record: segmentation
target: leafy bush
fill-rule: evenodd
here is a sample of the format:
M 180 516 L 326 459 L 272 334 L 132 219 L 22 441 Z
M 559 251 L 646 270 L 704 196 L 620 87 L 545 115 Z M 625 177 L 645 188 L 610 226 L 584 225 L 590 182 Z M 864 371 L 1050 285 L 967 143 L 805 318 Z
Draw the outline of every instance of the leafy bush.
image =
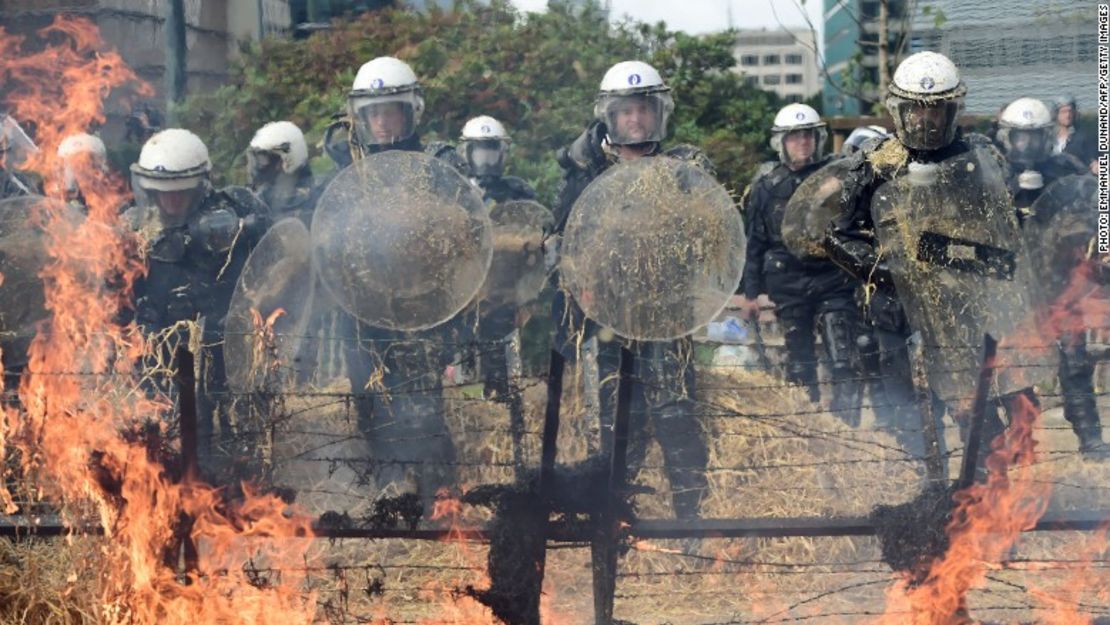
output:
M 199 132 L 209 145 L 221 182 L 242 182 L 245 175 L 243 153 L 255 129 L 269 121 L 288 119 L 302 127 L 316 150 L 332 114 L 343 110 L 347 91 L 360 64 L 380 55 L 394 55 L 411 64 L 424 86 L 427 109 L 420 128 L 425 139 L 454 140 L 467 118 L 488 113 L 504 121 L 514 138 L 514 150 L 509 170 L 535 184 L 544 201 L 552 201 L 561 174 L 553 152 L 573 139 L 590 120 L 597 86 L 607 67 L 621 60 L 643 59 L 657 66 L 673 89 L 677 110 L 672 122 L 673 142 L 690 142 L 704 148 L 719 167 L 722 181 L 738 192 L 760 161 L 771 156 L 766 147 L 767 133 L 780 102 L 776 95 L 747 86 L 732 70 L 732 33 L 699 37 L 668 31 L 665 24 L 623 23 L 611 26 L 596 6 L 577 8 L 553 1 L 545 14 L 521 14 L 505 0 L 495 0 L 487 6 L 471 0 L 459 0 L 454 11 L 433 10 L 424 13 L 389 8 L 334 23 L 332 29 L 299 41 L 273 39 L 246 47 L 229 85 L 214 92 L 190 97 L 176 113 L 179 124 Z M 326 158 L 318 156 L 312 163 L 319 174 L 331 166 Z

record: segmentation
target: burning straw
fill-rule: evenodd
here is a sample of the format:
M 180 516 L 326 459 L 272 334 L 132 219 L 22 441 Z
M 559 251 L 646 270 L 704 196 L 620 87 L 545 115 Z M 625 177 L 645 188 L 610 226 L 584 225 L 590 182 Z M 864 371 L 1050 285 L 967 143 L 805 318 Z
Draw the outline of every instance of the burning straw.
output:
M 139 385 L 138 363 L 149 348 L 135 325 L 118 325 L 133 283 L 143 270 L 137 242 L 118 226 L 119 208 L 127 198 L 123 181 L 88 169 L 78 174 L 88 207 L 87 217 L 75 222 L 43 202 L 35 223 L 47 233 L 47 251 L 53 260 L 43 272 L 48 314 L 31 346 L 27 370 L 19 385 L 19 402 L 7 408 L 6 438 L 20 453 L 23 472 L 47 501 L 60 507 L 66 520 L 74 522 L 96 521 L 109 538 L 100 545 L 99 564 L 104 567 L 95 614 L 101 623 L 307 623 L 316 610 L 314 594 L 304 592 L 293 565 L 303 566 L 312 535 L 307 517 L 293 513 L 280 499 L 248 493 L 245 501 L 226 502 L 220 492 L 182 476 L 180 468 L 158 462 L 160 454 L 144 442 L 167 440 L 168 401 L 150 396 Z M 41 150 L 27 163 L 53 190 L 60 167 L 55 158 L 57 145 L 69 134 L 84 132 L 104 122 L 103 101 L 112 91 L 127 88 L 144 95 L 151 92 L 113 51 L 101 44 L 96 28 L 86 20 L 60 17 L 37 34 L 47 45 L 38 52 L 23 52 L 23 38 L 0 32 L 0 80 L 11 88 L 7 104 L 14 117 L 33 123 Z M 178 550 L 187 537 L 198 549 L 196 569 L 181 570 Z M 280 576 L 248 576 L 247 564 L 259 562 L 290 570 Z

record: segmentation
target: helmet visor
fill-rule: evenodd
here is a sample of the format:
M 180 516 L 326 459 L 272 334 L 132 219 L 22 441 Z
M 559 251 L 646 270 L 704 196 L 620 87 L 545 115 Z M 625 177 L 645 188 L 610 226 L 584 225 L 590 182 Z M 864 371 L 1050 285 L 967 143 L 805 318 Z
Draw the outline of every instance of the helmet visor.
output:
M 772 142 L 779 155 L 781 162 L 787 165 L 797 167 L 812 164 L 818 160 L 823 152 L 824 146 L 827 139 L 827 131 L 824 126 L 820 126 L 777 133 Z
M 418 118 L 417 112 L 421 107 L 420 96 L 412 92 L 405 92 L 375 97 L 365 96 L 353 96 L 349 98 L 350 113 L 355 126 L 355 131 L 360 143 L 364 145 L 388 145 L 407 139 L 414 134 Z
M 251 187 L 256 190 L 261 186 L 272 184 L 283 171 L 283 162 L 281 156 L 272 151 L 251 149 L 247 151 L 248 173 Z
M 499 140 L 484 140 L 480 141 L 466 141 L 464 152 L 469 167 L 472 174 L 477 177 L 498 176 L 503 173 L 507 148 L 504 142 Z
M 608 131 L 609 143 L 617 145 L 624 145 L 661 142 L 665 138 L 668 119 L 673 110 L 673 100 L 668 92 L 626 95 L 601 95 L 595 107 L 595 114 L 598 120 L 606 124 Z
M 93 186 L 110 184 L 107 178 L 107 165 L 104 158 L 91 152 L 78 152 L 59 158 L 55 172 L 56 180 L 62 192 L 67 199 L 75 199 L 80 195 L 82 186 Z
M 1050 145 L 1047 129 L 1033 129 L 1003 128 L 999 137 L 1006 152 L 1007 159 L 1011 162 L 1031 168 L 1047 156 Z
M 896 133 L 903 144 L 909 148 L 919 150 L 935 150 L 949 145 L 954 139 L 958 128 L 957 119 L 960 107 L 960 99 L 939 100 L 932 102 L 922 102 L 903 98 L 896 95 L 890 95 L 887 99 L 886 104 L 896 126 Z
M 148 177 L 138 173 L 132 173 L 132 188 L 137 205 L 157 208 L 164 225 L 168 227 L 183 226 L 190 216 L 200 205 L 205 195 L 206 185 L 206 176 L 162 179 Z

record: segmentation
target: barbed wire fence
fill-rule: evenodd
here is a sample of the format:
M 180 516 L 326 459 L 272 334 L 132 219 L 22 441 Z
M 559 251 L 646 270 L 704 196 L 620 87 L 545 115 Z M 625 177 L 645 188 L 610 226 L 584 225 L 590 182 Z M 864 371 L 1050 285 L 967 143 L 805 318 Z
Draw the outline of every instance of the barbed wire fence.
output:
M 761 363 L 698 364 L 698 391 L 688 411 L 708 448 L 708 463 L 700 466 L 669 463 L 655 441 L 640 464 L 623 468 L 622 452 L 602 453 L 595 401 L 580 396 L 579 369 L 552 353 L 550 370 L 524 371 L 518 366 L 498 385 L 514 397 L 489 397 L 484 386 L 489 370 L 460 383 L 438 385 L 450 431 L 456 458 L 370 458 L 357 415 L 359 401 L 427 392 L 415 382 L 375 391 L 345 389 L 339 350 L 331 349 L 327 374 L 308 382 L 241 392 L 218 387 L 197 398 L 192 371 L 204 372 L 205 352 L 194 370 L 190 351 L 177 350 L 176 383 L 167 369 L 147 392 L 164 392 L 177 404 L 166 430 L 175 438 L 184 463 L 199 462 L 195 402 L 210 402 L 233 415 L 212 427 L 213 446 L 230 459 L 235 477 L 254 477 L 316 515 L 321 558 L 305 565 L 327 623 L 423 622 L 442 604 L 469 602 L 500 582 L 489 554 L 504 537 L 497 505 L 467 506 L 458 528 L 424 518 L 423 511 L 375 481 L 383 465 L 399 465 L 412 472 L 435 466 L 453 473 L 455 498 L 495 486 L 498 497 L 520 492 L 546 508 L 540 529 L 546 575 L 538 589 L 551 598 L 546 610 L 584 615 L 597 622 L 650 620 L 701 624 L 817 622 L 883 615 L 883 594 L 895 578 L 882 554 L 870 512 L 878 505 L 908 501 L 930 481 L 923 454 L 907 450 L 893 434 L 923 436 L 922 423 L 899 423 L 900 433 L 874 421 L 874 413 L 899 404 L 864 393 L 853 408 L 873 416 L 854 428 L 809 401 L 804 390 L 765 373 Z M 1110 508 L 1110 481 L 1100 465 L 1078 461 L 1067 423 L 1053 417 L 1034 426 L 1042 446 L 1033 465 L 1032 482 L 1055 489 L 1048 512 L 1035 529 L 1050 530 L 1021 541 L 1002 562 L 991 563 L 986 583 L 968 594 L 968 608 L 980 621 L 1026 620 L 1060 605 L 1095 620 L 1110 617 L 1098 595 L 1109 587 L 1110 558 L 1105 553 L 1075 554 L 1076 536 L 1102 528 Z M 702 473 L 707 485 L 698 519 L 674 519 L 668 480 L 677 472 Z M 3 534 L 49 536 L 71 532 L 40 503 L 0 522 Z M 939 458 L 949 473 L 958 473 L 967 442 L 948 419 Z M 619 387 L 655 383 L 635 376 L 635 354 L 623 352 Z M 628 446 L 630 407 L 627 396 L 617 402 L 617 439 Z M 507 341 L 469 342 L 454 347 L 477 355 L 507 348 Z M 875 383 L 883 374 L 817 382 L 824 392 L 838 384 Z M 126 375 L 118 372 L 58 371 L 37 374 L 94 378 Z M 261 583 L 283 573 L 261 563 L 249 573 Z M 1064 394 L 1049 387 L 1038 394 L 1047 409 Z M 538 611 L 507 619 L 511 623 L 538 622 Z M 1072 592 L 1077 572 L 1087 578 L 1084 592 Z M 509 413 L 515 404 L 525 412 L 516 423 Z M 958 369 L 953 374 L 975 376 L 979 371 Z M 403 448 L 407 437 L 385 440 Z M 442 543 L 450 535 L 469 544 Z

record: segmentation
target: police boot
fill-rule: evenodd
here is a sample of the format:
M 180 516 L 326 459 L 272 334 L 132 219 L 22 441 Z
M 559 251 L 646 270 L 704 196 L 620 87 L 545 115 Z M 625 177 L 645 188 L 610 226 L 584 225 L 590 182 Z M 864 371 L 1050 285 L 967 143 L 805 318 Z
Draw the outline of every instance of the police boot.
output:
M 818 318 L 818 326 L 824 349 L 829 361 L 832 391 L 829 408 L 832 413 L 843 421 L 850 427 L 858 427 L 860 420 L 862 386 L 853 365 L 856 360 L 856 341 L 852 339 L 859 325 L 851 313 L 840 310 L 823 312 Z
M 788 383 L 800 386 L 806 390 L 809 400 L 814 403 L 820 402 L 820 391 L 817 382 L 817 374 L 816 367 L 810 363 L 804 363 L 788 362 L 785 367 L 785 376 Z
M 1101 431 L 1101 427 L 1093 428 L 1074 428 L 1079 439 L 1079 450 L 1085 460 L 1106 460 L 1110 459 L 1110 445 L 1103 441 Z
M 1103 441 L 1101 424 L 1097 413 L 1093 410 L 1072 410 L 1069 415 L 1065 405 L 1065 415 L 1068 419 L 1078 439 L 1078 447 L 1085 460 L 1105 460 L 1110 459 L 1110 446 Z
M 659 409 L 654 423 L 656 438 L 664 452 L 665 468 L 670 484 L 675 515 L 680 519 L 693 519 L 699 516 L 700 502 L 708 487 L 706 472 L 708 464 L 708 450 L 706 441 L 702 434 L 701 427 L 693 413 L 693 407 L 690 402 L 682 401 Z
M 1110 454 L 1110 447 L 1105 444 L 1102 439 L 1101 425 L 1094 394 L 1093 379 L 1094 367 L 1086 356 L 1086 344 L 1070 341 L 1064 341 L 1060 351 L 1060 361 L 1059 376 L 1064 406 L 1064 417 L 1071 425 L 1079 440 L 1079 449 L 1086 459 L 1105 458 Z

